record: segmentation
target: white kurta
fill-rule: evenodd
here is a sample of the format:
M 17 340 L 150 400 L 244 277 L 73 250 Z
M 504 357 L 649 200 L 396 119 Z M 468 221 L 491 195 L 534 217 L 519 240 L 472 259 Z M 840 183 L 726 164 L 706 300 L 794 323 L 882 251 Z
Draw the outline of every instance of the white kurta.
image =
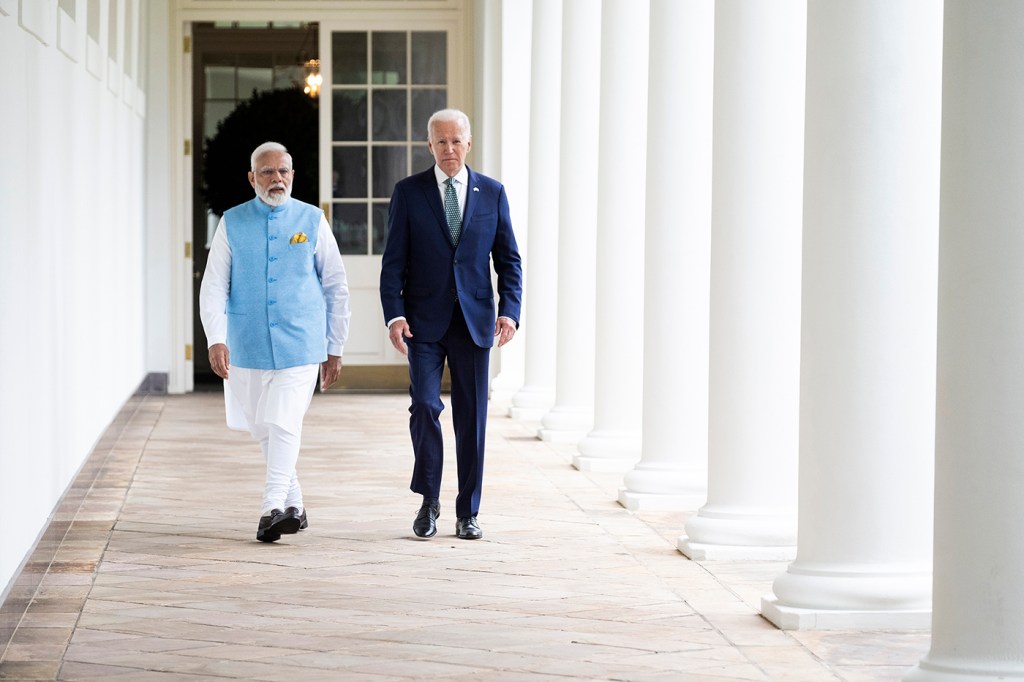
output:
M 253 431 L 254 425 L 274 424 L 295 435 L 300 435 L 304 418 L 313 394 L 319 367 L 315 365 L 303 365 L 280 370 L 263 370 L 232 367 L 229 372 L 229 379 L 224 382 L 224 389 L 227 426 L 233 430 Z M 274 390 L 269 390 L 271 380 Z

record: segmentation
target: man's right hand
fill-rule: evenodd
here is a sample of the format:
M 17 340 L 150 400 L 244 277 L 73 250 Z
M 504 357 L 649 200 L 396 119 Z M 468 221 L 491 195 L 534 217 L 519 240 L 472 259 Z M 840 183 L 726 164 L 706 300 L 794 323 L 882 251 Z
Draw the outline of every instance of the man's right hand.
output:
M 407 347 L 405 342 L 405 338 L 411 338 L 413 335 L 406 320 L 403 319 L 394 321 L 389 328 L 389 337 L 392 344 L 402 355 L 407 355 Z
M 220 378 L 228 380 L 229 356 L 229 351 L 226 345 L 222 343 L 211 345 L 208 350 L 210 363 L 212 369 Z

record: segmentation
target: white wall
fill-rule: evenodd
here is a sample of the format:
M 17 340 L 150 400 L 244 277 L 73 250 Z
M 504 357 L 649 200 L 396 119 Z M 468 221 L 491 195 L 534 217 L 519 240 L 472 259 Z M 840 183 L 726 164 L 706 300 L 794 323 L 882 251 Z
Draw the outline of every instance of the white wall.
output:
M 93 45 L 95 77 L 87 66 L 89 54 L 83 2 L 77 26 L 64 22 L 62 35 L 56 1 L 21 2 L 22 15 L 43 40 L 23 28 L 16 1 L 0 2 L 0 148 L 0 371 L 0 500 L 15 522 L 6 523 L 0 553 L 0 597 L 36 540 L 55 506 L 100 435 L 144 377 L 144 163 L 145 159 L 143 101 L 133 80 L 122 77 L 122 48 L 113 64 L 108 64 L 104 29 L 102 45 Z

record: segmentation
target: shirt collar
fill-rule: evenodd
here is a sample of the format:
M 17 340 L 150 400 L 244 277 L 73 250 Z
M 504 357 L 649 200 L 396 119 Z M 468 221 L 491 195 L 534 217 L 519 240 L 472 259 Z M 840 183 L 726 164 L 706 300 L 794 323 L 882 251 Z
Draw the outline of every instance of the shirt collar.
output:
M 460 170 L 454 177 L 458 183 L 461 183 L 464 187 L 468 185 L 468 172 L 467 168 L 464 164 Z M 435 163 L 434 170 L 438 185 L 444 185 L 448 177 Z

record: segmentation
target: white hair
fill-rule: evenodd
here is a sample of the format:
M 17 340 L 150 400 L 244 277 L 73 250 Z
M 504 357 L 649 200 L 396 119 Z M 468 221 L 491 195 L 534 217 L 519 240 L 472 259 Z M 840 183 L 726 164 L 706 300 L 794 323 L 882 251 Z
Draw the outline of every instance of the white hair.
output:
M 279 143 L 268 141 L 260 145 L 252 152 L 251 159 L 251 169 L 254 173 L 257 170 L 256 165 L 260 157 L 267 153 L 273 152 L 278 153 L 285 153 L 292 159 L 285 146 Z
M 467 139 L 471 139 L 472 135 L 470 121 L 467 115 L 460 110 L 449 108 L 440 110 L 431 115 L 427 123 L 428 141 L 432 141 L 432 135 L 433 127 L 436 122 L 456 122 Z

